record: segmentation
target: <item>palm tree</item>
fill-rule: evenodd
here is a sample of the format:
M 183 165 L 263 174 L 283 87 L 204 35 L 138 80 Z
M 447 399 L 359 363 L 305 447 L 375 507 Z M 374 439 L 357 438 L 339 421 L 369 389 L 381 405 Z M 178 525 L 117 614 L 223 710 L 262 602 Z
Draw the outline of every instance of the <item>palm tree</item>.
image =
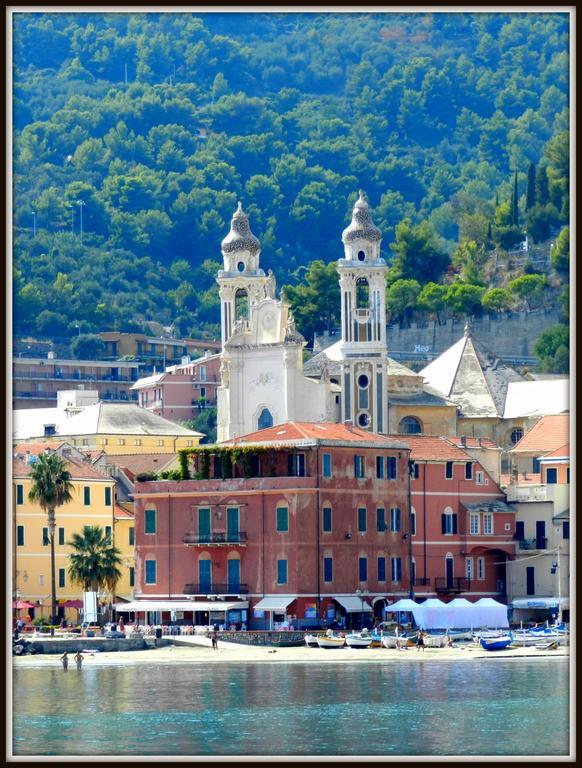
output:
M 74 533 L 69 544 L 74 550 L 70 556 L 70 562 L 68 570 L 71 580 L 81 585 L 85 591 L 99 592 L 100 588 L 104 587 L 112 593 L 121 576 L 120 565 L 121 565 L 120 550 L 112 544 L 109 537 L 100 526 L 85 525 L 81 533 Z
M 73 485 L 71 481 L 71 476 L 67 468 L 67 462 L 57 453 L 39 455 L 31 470 L 32 486 L 28 496 L 30 501 L 37 502 L 47 515 L 49 533 L 51 562 L 51 635 L 54 635 L 54 625 L 56 621 L 56 589 L 55 566 L 55 545 L 56 509 L 72 500 Z

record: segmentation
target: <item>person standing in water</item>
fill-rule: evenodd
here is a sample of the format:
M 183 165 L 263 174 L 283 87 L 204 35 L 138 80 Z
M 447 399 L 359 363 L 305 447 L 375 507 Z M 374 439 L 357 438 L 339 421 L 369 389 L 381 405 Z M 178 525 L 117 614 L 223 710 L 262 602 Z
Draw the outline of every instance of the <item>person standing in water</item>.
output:
M 68 653 L 66 650 L 60 658 L 64 670 L 67 671 L 68 669 Z
M 80 671 L 82 667 L 82 663 L 84 659 L 84 657 L 79 650 L 74 657 L 75 663 L 76 661 L 77 669 Z

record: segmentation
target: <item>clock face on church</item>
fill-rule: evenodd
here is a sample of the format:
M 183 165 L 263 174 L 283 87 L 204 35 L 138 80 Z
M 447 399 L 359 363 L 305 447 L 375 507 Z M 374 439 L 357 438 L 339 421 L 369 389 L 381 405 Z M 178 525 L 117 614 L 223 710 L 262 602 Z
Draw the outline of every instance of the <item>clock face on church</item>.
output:
M 275 316 L 273 312 L 269 311 L 264 314 L 262 320 L 262 327 L 266 330 L 270 330 L 274 326 L 275 320 Z

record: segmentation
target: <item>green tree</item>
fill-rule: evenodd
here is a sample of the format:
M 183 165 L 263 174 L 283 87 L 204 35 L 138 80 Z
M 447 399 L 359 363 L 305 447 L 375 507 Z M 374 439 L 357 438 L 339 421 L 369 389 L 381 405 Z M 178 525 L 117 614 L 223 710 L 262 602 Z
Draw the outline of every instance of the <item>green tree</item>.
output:
M 51 569 L 51 635 L 54 635 L 54 626 L 56 622 L 57 611 L 56 604 L 55 536 L 56 522 L 56 510 L 63 505 L 72 501 L 73 484 L 71 480 L 71 475 L 67 467 L 67 462 L 57 453 L 42 453 L 38 457 L 30 472 L 31 486 L 29 493 L 29 500 L 38 503 L 47 517 L 50 547 Z
M 321 260 L 315 260 L 310 265 L 305 275 L 305 283 L 297 285 L 287 285 L 283 286 L 282 292 L 292 308 L 299 330 L 307 339 L 312 341 L 315 333 L 325 330 L 331 331 L 340 323 L 340 293 L 338 273 L 334 262 L 326 264 Z
M 569 327 L 565 324 L 558 324 L 549 328 L 540 335 L 534 346 L 534 351 L 540 362 L 540 368 L 542 372 L 553 373 L 569 373 Z
M 545 206 L 549 201 L 549 183 L 547 171 L 547 167 L 541 164 L 538 168 L 536 178 L 536 203 L 541 206 Z
M 414 279 L 398 279 L 388 287 L 386 295 L 386 306 L 388 311 L 393 318 L 399 321 L 401 325 L 410 321 L 412 315 L 417 305 L 417 300 L 420 293 L 421 287 L 418 281 Z
M 82 360 L 100 360 L 104 353 L 106 348 L 104 343 L 98 335 L 90 334 L 80 334 L 74 338 L 71 344 L 71 351 L 75 359 Z
M 81 585 L 84 591 L 92 591 L 98 593 L 103 587 L 114 596 L 116 584 L 121 577 L 121 551 L 113 545 L 110 538 L 101 526 L 84 525 L 81 533 L 74 532 L 68 545 L 74 550 L 70 553 L 68 572 L 72 581 Z
M 499 313 L 510 310 L 513 304 L 513 297 L 509 290 L 502 288 L 494 288 L 484 293 L 482 300 L 482 305 L 485 311 L 489 313 Z
M 392 283 L 399 279 L 415 279 L 421 284 L 432 281 L 437 283 L 449 264 L 449 258 L 447 254 L 442 248 L 432 227 L 426 220 L 418 225 L 413 225 L 410 220 L 405 220 L 396 226 L 396 240 L 390 246 L 395 255 L 388 276 L 388 282 Z
M 550 257 L 552 265 L 557 271 L 566 275 L 569 273 L 570 253 L 569 228 L 565 227 L 560 233 L 555 244 L 552 245 L 550 251 Z
M 529 164 L 528 169 L 526 192 L 526 196 L 525 209 L 527 213 L 536 203 L 536 167 L 533 162 Z
M 533 275 L 522 275 L 509 283 L 508 288 L 517 298 L 525 304 L 527 310 L 530 311 L 535 307 L 541 303 L 547 284 L 547 280 L 545 275 L 531 274 Z
M 479 245 L 474 241 L 461 243 L 453 255 L 452 260 L 453 264 L 459 272 L 459 277 L 462 282 L 475 285 L 485 285 L 484 267 L 488 259 L 488 255 L 483 245 Z
M 481 314 L 482 305 L 481 303 L 485 288 L 478 286 L 459 283 L 456 283 L 449 286 L 445 298 L 445 303 L 455 316 L 468 317 Z
M 419 310 L 427 313 L 433 316 L 440 326 L 441 323 L 441 313 L 445 308 L 445 298 L 448 286 L 430 282 L 424 285 L 418 297 L 417 305 Z
M 205 437 L 200 440 L 200 444 L 212 444 L 216 442 L 217 432 L 217 408 L 211 407 L 202 409 L 196 418 L 182 422 L 186 428 L 202 433 Z
M 511 201 L 511 224 L 515 227 L 519 227 L 519 216 L 518 193 L 518 182 L 517 169 L 514 175 L 514 182 Z

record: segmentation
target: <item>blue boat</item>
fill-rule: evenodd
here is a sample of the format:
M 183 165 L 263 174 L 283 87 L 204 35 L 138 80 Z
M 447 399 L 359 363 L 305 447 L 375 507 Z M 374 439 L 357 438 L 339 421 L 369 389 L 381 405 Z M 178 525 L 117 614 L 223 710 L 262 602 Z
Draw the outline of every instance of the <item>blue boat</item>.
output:
M 501 650 L 507 648 L 513 641 L 513 635 L 510 633 L 499 636 L 487 638 L 481 637 L 480 642 L 483 649 L 490 651 Z

